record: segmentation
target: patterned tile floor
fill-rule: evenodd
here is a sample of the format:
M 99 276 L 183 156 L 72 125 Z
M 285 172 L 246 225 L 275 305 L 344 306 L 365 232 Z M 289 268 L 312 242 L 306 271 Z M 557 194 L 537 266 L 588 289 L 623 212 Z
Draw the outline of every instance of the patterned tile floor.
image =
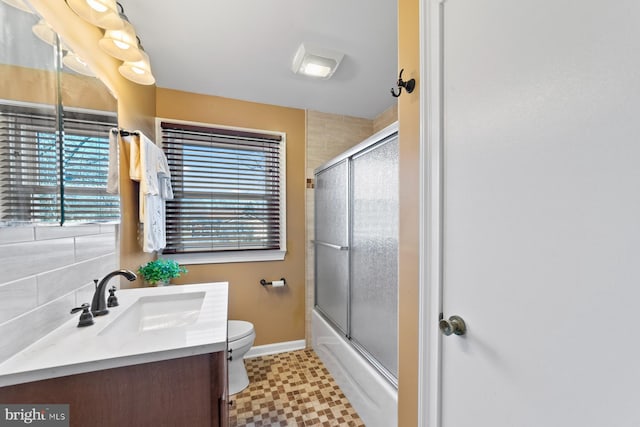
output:
M 233 402 L 230 413 L 230 427 L 257 426 L 321 426 L 325 427 L 342 426 L 365 426 L 359 417 L 313 350 L 301 350 L 245 360 L 250 383 L 249 387 L 242 392 L 230 397 Z

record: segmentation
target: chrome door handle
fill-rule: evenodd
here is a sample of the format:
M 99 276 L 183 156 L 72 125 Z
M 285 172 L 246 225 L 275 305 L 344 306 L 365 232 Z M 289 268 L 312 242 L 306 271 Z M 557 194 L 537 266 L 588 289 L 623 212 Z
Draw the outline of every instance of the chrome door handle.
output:
M 439 322 L 439 327 L 442 333 L 446 336 L 453 335 L 451 334 L 460 335 L 465 335 L 466 331 L 466 325 L 463 319 L 457 315 L 453 315 L 448 319 L 450 320 L 442 319 Z
M 317 245 L 339 250 L 342 251 L 350 250 L 348 246 L 342 246 L 333 244 L 326 242 L 315 240 L 311 242 Z

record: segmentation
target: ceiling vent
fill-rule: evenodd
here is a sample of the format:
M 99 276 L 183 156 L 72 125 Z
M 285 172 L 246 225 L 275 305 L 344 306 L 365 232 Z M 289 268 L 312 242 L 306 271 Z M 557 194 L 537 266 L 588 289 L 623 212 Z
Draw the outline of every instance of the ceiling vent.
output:
M 311 47 L 302 43 L 297 50 L 292 63 L 292 71 L 297 74 L 301 74 L 306 76 L 325 80 L 330 78 L 335 72 L 345 54 L 335 51 Z

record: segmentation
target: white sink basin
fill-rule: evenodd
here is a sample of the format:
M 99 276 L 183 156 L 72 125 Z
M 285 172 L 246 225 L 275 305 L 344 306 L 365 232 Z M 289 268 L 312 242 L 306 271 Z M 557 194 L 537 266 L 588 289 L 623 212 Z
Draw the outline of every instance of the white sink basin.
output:
M 120 305 L 109 309 L 109 314 L 95 317 L 93 326 L 78 328 L 78 316 L 70 316 L 67 322 L 44 337 L 0 364 L 0 387 L 57 377 L 209 353 L 227 350 L 227 320 L 228 282 L 216 282 L 148 288 L 121 289 L 117 294 Z
M 185 327 L 193 324 L 198 320 L 206 292 L 190 292 L 188 293 L 147 296 L 142 296 L 123 313 L 106 326 L 98 335 L 127 334 L 136 334 L 163 329 Z

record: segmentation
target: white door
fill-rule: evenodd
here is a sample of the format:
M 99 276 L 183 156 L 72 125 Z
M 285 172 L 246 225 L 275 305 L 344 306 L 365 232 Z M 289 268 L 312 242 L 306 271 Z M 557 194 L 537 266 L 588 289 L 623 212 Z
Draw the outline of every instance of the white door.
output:
M 443 316 L 459 315 L 467 322 L 467 335 L 441 338 L 440 383 L 441 427 L 640 427 L 640 167 L 640 0 L 445 0 L 442 7 L 443 97 L 442 306 Z

